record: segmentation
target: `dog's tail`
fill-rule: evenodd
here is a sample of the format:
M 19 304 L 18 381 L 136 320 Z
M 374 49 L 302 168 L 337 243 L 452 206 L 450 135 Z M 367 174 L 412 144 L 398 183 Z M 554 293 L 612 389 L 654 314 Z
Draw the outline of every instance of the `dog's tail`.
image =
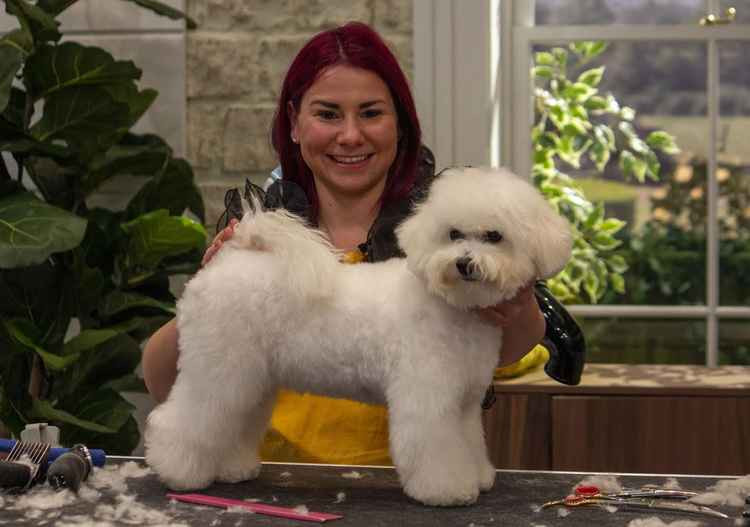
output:
M 307 297 L 325 297 L 331 294 L 333 286 L 333 277 L 339 265 L 340 252 L 335 249 L 322 231 L 309 227 L 304 219 L 283 209 L 264 210 L 262 203 L 256 196 L 250 195 L 248 200 L 243 201 L 244 216 L 235 229 L 234 234 L 228 243 L 235 248 L 272 254 L 278 270 L 292 288 Z

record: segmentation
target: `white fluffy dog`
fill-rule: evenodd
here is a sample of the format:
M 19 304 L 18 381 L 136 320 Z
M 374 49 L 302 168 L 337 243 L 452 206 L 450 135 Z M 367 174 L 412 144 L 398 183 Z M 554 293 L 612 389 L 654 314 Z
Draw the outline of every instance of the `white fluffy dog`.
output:
M 398 242 L 408 257 L 373 264 L 343 265 L 323 234 L 306 227 L 302 220 L 281 210 L 246 214 L 223 249 L 188 283 L 178 306 L 179 355 L 178 376 L 167 400 L 150 414 L 145 435 L 147 461 L 168 486 L 174 489 L 200 489 L 216 481 L 233 482 L 254 478 L 259 472 L 258 446 L 264 436 L 279 387 L 388 405 L 391 455 L 406 494 L 428 505 L 473 504 L 480 490 L 490 490 L 496 477 L 484 442 L 480 404 L 499 357 L 502 330 L 482 320 L 471 308 L 493 305 L 514 296 L 521 286 L 536 278 L 552 276 L 566 264 L 571 250 L 570 228 L 533 186 L 505 170 L 449 169 L 436 179 L 423 203 L 397 230 Z

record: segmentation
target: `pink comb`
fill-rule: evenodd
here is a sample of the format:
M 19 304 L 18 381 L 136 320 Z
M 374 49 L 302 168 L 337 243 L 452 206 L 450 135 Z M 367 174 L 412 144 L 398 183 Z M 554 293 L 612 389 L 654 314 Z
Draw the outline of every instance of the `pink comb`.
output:
M 328 521 L 342 518 L 344 516 L 332 514 L 313 512 L 301 512 L 293 509 L 243 501 L 199 494 L 178 494 L 168 493 L 166 497 L 184 502 L 217 507 L 240 507 L 251 511 L 258 514 L 322 523 Z

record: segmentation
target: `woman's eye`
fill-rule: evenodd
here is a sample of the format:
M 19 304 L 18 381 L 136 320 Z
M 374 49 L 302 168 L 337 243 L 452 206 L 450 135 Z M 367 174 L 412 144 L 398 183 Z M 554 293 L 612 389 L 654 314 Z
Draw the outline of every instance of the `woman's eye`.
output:
M 380 116 L 382 113 L 382 111 L 378 109 L 370 109 L 363 112 L 362 111 L 362 116 L 365 118 L 374 118 Z
M 501 233 L 493 230 L 494 231 L 487 231 L 484 236 L 486 241 L 490 243 L 498 243 L 502 241 L 503 237 Z
M 456 229 L 450 229 L 449 234 L 450 240 L 454 241 L 458 240 L 463 239 L 465 238 L 464 234 L 460 231 Z
M 316 113 L 317 114 L 315 115 L 324 120 L 332 120 L 336 118 L 337 116 L 336 112 L 327 110 L 323 110 Z

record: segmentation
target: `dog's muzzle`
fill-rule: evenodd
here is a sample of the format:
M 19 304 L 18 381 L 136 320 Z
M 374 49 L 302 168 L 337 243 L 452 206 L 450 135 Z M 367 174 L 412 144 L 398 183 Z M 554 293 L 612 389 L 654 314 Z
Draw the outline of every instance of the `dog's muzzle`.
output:
M 478 280 L 477 266 L 470 257 L 462 257 L 456 260 L 456 267 L 463 280 L 468 281 L 473 281 Z

